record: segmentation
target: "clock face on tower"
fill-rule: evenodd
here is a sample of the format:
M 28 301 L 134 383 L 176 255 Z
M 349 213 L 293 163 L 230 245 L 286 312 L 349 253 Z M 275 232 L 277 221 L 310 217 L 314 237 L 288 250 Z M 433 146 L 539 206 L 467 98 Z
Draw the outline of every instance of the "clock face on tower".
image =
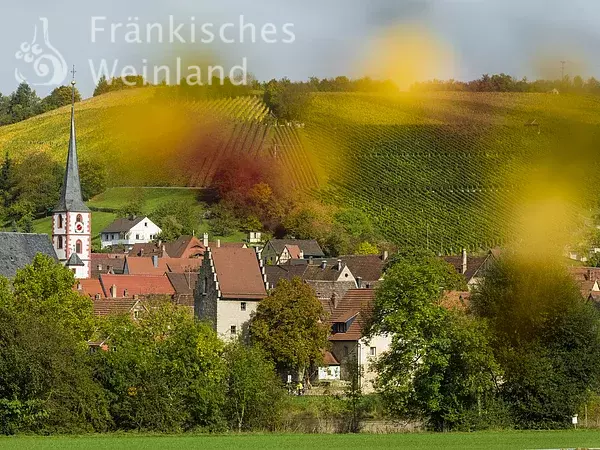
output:
M 75 232 L 78 233 L 83 233 L 84 229 L 83 223 L 81 222 L 77 222 L 75 225 Z

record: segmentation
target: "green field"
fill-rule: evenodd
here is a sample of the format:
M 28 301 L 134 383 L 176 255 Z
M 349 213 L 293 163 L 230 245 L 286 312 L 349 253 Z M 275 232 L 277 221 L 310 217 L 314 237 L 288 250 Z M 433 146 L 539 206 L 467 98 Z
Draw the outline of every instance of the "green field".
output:
M 542 431 L 540 432 L 493 432 L 462 434 L 458 433 L 447 434 L 327 435 L 237 435 L 215 436 L 157 436 L 115 435 L 68 437 L 30 437 L 0 438 L 0 448 L 8 450 L 44 450 L 48 449 L 81 450 L 110 449 L 137 450 L 233 449 L 318 449 L 356 448 L 371 449 L 442 449 L 451 450 L 484 449 L 488 450 L 503 449 L 538 449 L 589 448 L 600 447 L 600 431 L 574 431 L 554 432 Z

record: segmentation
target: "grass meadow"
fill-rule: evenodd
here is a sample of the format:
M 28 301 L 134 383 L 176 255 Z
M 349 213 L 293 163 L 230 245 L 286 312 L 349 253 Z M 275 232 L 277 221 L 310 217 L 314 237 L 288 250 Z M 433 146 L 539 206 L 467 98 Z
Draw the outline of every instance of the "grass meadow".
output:
M 101 435 L 54 437 L 0 437 L 0 449 L 5 450 L 88 450 L 104 449 L 125 450 L 181 450 L 190 449 L 217 450 L 234 449 L 238 450 L 253 449 L 272 449 L 361 448 L 370 450 L 391 448 L 402 449 L 444 449 L 448 450 L 485 449 L 550 449 L 573 448 L 600 448 L 600 431 L 516 431 L 469 433 L 430 434 L 426 433 L 398 434 L 319 435 L 234 434 L 222 435 L 181 435 L 177 436 L 141 435 Z

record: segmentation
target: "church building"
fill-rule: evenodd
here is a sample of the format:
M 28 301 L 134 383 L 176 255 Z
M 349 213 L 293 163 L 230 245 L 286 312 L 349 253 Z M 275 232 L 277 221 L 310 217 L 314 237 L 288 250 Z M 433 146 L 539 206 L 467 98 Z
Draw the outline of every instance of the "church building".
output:
M 58 204 L 53 210 L 52 241 L 58 259 L 67 267 L 72 270 L 77 279 L 91 278 L 91 212 L 83 201 L 80 182 L 76 142 L 75 120 L 74 116 L 75 110 L 75 81 L 72 81 L 72 105 L 71 114 L 70 137 L 65 175 Z

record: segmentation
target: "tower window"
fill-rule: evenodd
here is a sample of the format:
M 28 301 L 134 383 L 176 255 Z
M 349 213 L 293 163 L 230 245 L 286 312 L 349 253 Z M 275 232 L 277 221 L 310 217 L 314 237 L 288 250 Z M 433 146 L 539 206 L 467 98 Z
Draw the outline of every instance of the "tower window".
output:
M 76 243 L 76 253 L 81 254 L 82 252 L 82 242 L 81 240 L 77 240 Z
M 58 217 L 58 222 L 57 227 L 60 229 L 64 228 L 63 227 L 63 220 L 62 215 L 59 214 Z
M 83 222 L 82 215 L 80 214 L 79 213 L 76 217 L 76 222 Z
M 57 239 L 57 249 L 63 249 L 63 238 L 62 236 L 58 236 Z

